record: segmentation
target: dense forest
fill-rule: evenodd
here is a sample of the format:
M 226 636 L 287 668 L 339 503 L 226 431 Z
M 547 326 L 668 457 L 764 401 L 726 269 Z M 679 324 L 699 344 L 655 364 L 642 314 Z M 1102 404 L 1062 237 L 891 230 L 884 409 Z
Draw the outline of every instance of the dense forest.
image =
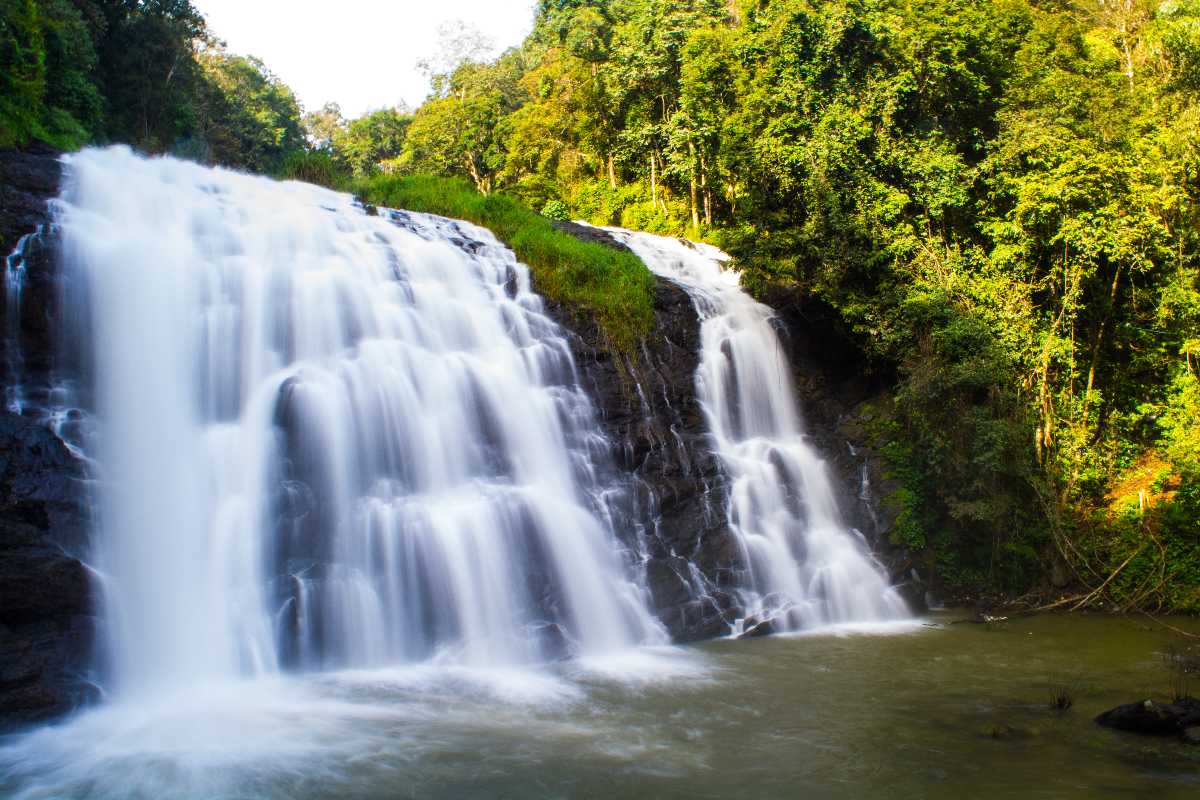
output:
M 1180 0 L 542 0 L 527 41 L 492 60 L 468 28 L 448 35 L 428 100 L 416 110 L 384 109 L 347 121 L 334 103 L 305 114 L 290 91 L 257 59 L 229 54 L 188 0 L 0 0 L 0 146 L 41 139 L 61 148 L 116 141 L 227 166 L 349 187 L 374 200 L 391 197 L 407 175 L 460 177 L 483 195 L 506 195 L 552 219 L 574 218 L 712 241 L 732 254 L 749 288 L 774 303 L 819 307 L 834 320 L 879 392 L 856 413 L 889 463 L 896 543 L 918 553 L 952 591 L 1020 595 L 1076 587 L 1067 606 L 1200 609 L 1200 1 Z

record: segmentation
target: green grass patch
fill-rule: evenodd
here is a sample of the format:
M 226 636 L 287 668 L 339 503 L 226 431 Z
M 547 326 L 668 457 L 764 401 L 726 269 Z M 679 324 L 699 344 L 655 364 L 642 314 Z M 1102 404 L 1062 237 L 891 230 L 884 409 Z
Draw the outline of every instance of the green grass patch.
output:
M 367 203 L 466 220 L 486 228 L 514 251 L 518 259 L 530 267 L 537 292 L 574 312 L 590 315 L 613 346 L 624 352 L 632 352 L 638 340 L 648 335 L 653 327 L 653 294 L 656 278 L 635 255 L 580 240 L 554 229 L 549 220 L 505 195 L 481 195 L 463 180 L 424 176 L 377 176 L 355 182 L 351 189 Z
M 316 184 L 328 188 L 345 191 L 350 189 L 350 178 L 330 154 L 323 152 L 301 151 L 292 151 L 285 156 L 274 177 L 284 180 L 293 180 Z

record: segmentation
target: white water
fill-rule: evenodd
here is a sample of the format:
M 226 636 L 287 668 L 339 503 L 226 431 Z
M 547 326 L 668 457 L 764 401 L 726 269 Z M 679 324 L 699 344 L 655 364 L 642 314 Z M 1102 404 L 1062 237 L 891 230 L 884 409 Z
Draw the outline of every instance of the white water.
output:
M 840 624 L 894 620 L 910 616 L 905 603 L 889 585 L 885 573 L 873 559 L 862 536 L 844 524 L 824 462 L 805 439 L 789 367 L 771 322 L 773 312 L 740 289 L 738 273 L 722 268 L 727 256 L 711 246 L 610 228 L 657 274 L 678 283 L 689 293 L 702 320 L 702 353 L 696 383 L 715 448 L 729 477 L 728 523 L 739 539 L 749 573 L 740 593 L 749 618 L 775 617 L 792 630 Z
M 109 688 L 116 699 L 194 692 L 197 686 L 290 669 L 362 668 L 430 660 L 475 667 L 513 667 L 568 655 L 593 656 L 663 639 L 627 557 L 605 520 L 606 478 L 596 470 L 607 450 L 577 379 L 567 342 L 530 289 L 527 271 L 486 230 L 419 215 L 371 217 L 347 196 L 304 184 L 277 182 L 167 159 L 145 159 L 117 147 L 69 156 L 57 220 L 63 235 L 68 319 L 78 320 L 99 431 L 93 452 L 102 468 L 94 565 L 104 576 Z

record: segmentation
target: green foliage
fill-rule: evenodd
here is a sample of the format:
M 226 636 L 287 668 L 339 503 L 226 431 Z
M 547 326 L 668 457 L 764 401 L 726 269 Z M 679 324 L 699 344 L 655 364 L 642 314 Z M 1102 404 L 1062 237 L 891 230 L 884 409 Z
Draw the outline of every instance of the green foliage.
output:
M 368 113 L 334 132 L 332 138 L 332 149 L 349 167 L 355 176 L 362 177 L 378 171 L 395 171 L 406 141 L 408 130 L 412 122 L 412 116 L 397 109 L 383 109 Z
M 309 145 L 313 150 L 330 153 L 334 151 L 334 139 L 346 124 L 339 105 L 335 102 L 328 102 L 320 109 L 305 113 L 302 122 Z
M 94 80 L 97 58 L 91 30 L 80 9 L 69 0 L 1 0 L 0 5 L 0 146 L 10 146 L 38 138 L 66 148 L 75 147 L 87 140 L 100 122 L 103 102 Z
M 268 171 L 278 168 L 287 153 L 304 148 L 299 109 L 293 94 L 256 59 L 228 54 L 209 38 L 203 18 L 188 0 L 4 0 L 0 8 L 0 146 L 20 145 L 36 138 L 68 150 L 90 142 L 121 141 L 151 152 L 171 151 L 195 159 L 249 170 Z
M 79 8 L 69 0 L 42 0 L 42 14 L 46 69 L 45 117 L 44 128 L 48 134 L 67 146 L 77 146 L 86 141 L 102 122 L 104 101 L 94 81 L 98 60 L 94 45 L 92 29 Z
M 45 57 L 42 26 L 38 6 L 33 0 L 0 0 L 0 147 L 27 140 L 39 128 L 45 89 Z
M 99 63 L 97 84 L 106 101 L 105 129 L 96 133 L 111 140 L 128 142 L 151 152 L 167 151 L 187 135 L 198 119 L 196 100 L 201 94 L 204 76 L 195 54 L 196 47 L 207 35 L 204 18 L 187 0 L 142 0 L 138 2 L 96 2 L 102 22 L 97 25 Z
M 278 170 L 274 173 L 275 177 L 285 180 L 295 180 L 314 184 L 338 190 L 346 190 L 349 186 L 350 178 L 332 154 L 321 150 L 295 150 L 285 155 Z
M 559 221 L 564 221 L 569 219 L 569 209 L 567 205 L 561 201 L 557 200 L 549 200 L 542 208 L 541 214 L 548 219 Z
M 209 48 L 199 54 L 198 61 L 204 78 L 194 133 L 208 148 L 208 156 L 205 160 L 251 171 L 270 172 L 279 168 L 289 154 L 304 147 L 300 108 L 291 90 L 277 79 L 259 59 L 231 55 L 219 49 Z
M 522 94 L 519 82 L 520 64 L 516 57 L 510 55 L 488 65 L 468 61 L 461 64 L 440 82 L 441 93 L 431 99 L 417 111 L 408 130 L 405 152 L 399 164 L 413 171 L 470 178 L 479 192 L 487 193 L 492 190 L 506 158 L 502 140 L 502 121 L 518 107 Z
M 1064 561 L 1083 581 L 1101 581 L 1128 556 L 1122 525 L 1106 509 L 1108 493 L 1144 458 L 1166 456 L 1173 486 L 1187 486 L 1199 432 L 1184 421 L 1190 388 L 1178 388 L 1179 356 L 1200 329 L 1197 265 L 1200 195 L 1194 159 L 1200 136 L 1200 6 L 1194 0 L 1042 3 L 1025 0 L 865 0 L 741 2 L 597 0 L 540 4 L 533 34 L 507 64 L 520 64 L 519 88 L 484 113 L 490 138 L 473 146 L 490 177 L 479 188 L 510 191 L 540 206 L 561 199 L 574 217 L 677 235 L 702 235 L 732 252 L 750 289 L 803 294 L 836 309 L 854 337 L 866 368 L 890 386 L 888 457 L 897 483 L 898 541 L 927 555 L 949 583 L 1016 591 L 1037 583 L 1045 565 Z M 446 91 L 416 113 L 431 121 L 422 142 L 422 169 L 466 175 L 463 118 L 476 114 Z M 1186 491 L 1163 491 L 1154 522 L 1165 532 L 1185 517 Z
M 628 348 L 650 328 L 650 276 L 634 262 L 554 233 L 547 218 L 574 218 L 711 241 L 732 253 L 751 291 L 791 294 L 833 308 L 858 349 L 863 369 L 887 389 L 874 434 L 895 482 L 896 540 L 926 559 L 952 588 L 1033 589 L 1051 564 L 1096 587 L 1116 573 L 1101 595 L 1125 604 L 1195 609 L 1197 486 L 1200 481 L 1200 262 L 1200 0 L 979 0 L 548 0 L 538 3 L 533 31 L 524 44 L 487 63 L 483 37 L 466 27 L 446 28 L 442 55 L 427 65 L 435 90 L 417 111 L 384 110 L 347 122 L 333 103 L 301 119 L 293 96 L 259 62 L 220 51 L 189 0 L 0 0 L 0 146 L 40 137 L 66 147 L 107 139 L 338 187 L 351 179 L 370 200 L 471 219 L 495 230 L 534 270 L 540 292 L 595 317 L 617 347 Z M 471 182 L 437 181 L 422 172 Z
M 654 321 L 652 305 L 654 278 L 642 262 L 633 255 L 596 244 L 584 242 L 555 230 L 547 219 L 529 210 L 512 198 L 500 194 L 482 195 L 465 181 L 424 176 L 378 176 L 355 184 L 355 192 L 369 203 L 468 220 L 492 231 L 497 238 L 512 248 L 518 258 L 529 266 L 538 292 L 572 312 L 590 315 L 615 348 L 631 352 L 638 339 L 648 334 Z

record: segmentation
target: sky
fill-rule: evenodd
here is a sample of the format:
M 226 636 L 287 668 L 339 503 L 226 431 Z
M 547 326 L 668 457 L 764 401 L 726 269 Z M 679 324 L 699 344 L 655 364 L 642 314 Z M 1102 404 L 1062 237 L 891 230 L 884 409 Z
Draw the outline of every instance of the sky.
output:
M 212 34 L 226 42 L 231 53 L 256 56 L 296 93 L 305 110 L 317 110 L 329 101 L 338 102 L 345 117 L 354 118 L 366 111 L 406 103 L 415 109 L 430 90 L 427 78 L 417 67 L 417 60 L 436 55 L 439 25 L 462 20 L 472 24 L 495 43 L 495 53 L 521 42 L 532 26 L 534 0 L 289 0 L 191 0 L 206 17 Z

